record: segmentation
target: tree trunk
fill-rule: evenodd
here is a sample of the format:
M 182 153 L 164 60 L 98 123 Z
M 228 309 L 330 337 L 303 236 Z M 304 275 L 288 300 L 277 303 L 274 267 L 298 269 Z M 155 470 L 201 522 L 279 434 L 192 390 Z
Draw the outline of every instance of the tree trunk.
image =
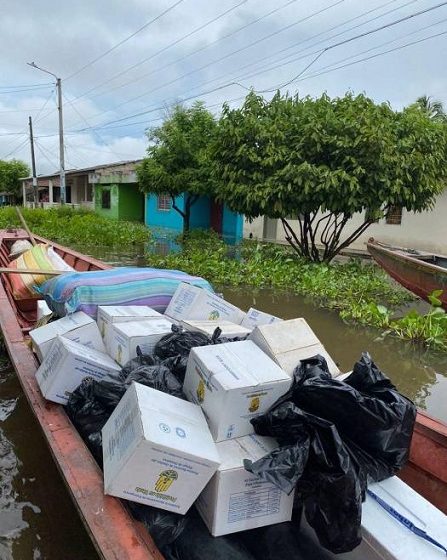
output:
M 281 220 L 285 233 L 285 238 L 297 254 L 307 260 L 314 262 L 324 262 L 328 263 L 343 249 L 347 247 L 357 239 L 374 222 L 371 220 L 366 220 L 349 235 L 346 239 L 342 240 L 341 235 L 350 218 L 351 217 L 343 214 L 328 213 L 317 218 L 317 213 L 303 213 L 298 217 L 299 231 L 295 231 L 285 218 Z

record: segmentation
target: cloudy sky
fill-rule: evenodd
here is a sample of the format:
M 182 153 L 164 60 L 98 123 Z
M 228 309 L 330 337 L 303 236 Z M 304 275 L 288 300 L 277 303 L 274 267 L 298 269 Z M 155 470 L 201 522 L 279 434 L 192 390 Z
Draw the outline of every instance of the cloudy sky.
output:
M 316 96 L 326 91 L 331 96 L 343 95 L 347 91 L 364 92 L 378 102 L 388 101 L 398 110 L 424 93 L 447 104 L 447 3 L 439 0 L 209 0 L 78 0 L 0 0 L 0 159 L 20 158 L 29 163 L 28 116 L 33 117 L 38 174 L 58 170 L 58 127 L 54 78 L 25 64 L 32 61 L 62 78 L 67 169 L 142 157 L 147 145 L 145 130 L 160 123 L 170 106 L 181 101 L 188 103 L 201 98 L 216 114 L 225 100 L 237 107 L 250 87 L 269 97 L 277 86 L 294 93 Z

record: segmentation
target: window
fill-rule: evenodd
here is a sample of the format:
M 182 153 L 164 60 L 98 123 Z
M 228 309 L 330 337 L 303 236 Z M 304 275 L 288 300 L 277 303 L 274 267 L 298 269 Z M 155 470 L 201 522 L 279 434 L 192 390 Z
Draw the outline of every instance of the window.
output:
M 386 224 L 395 225 L 400 225 L 402 220 L 402 207 L 395 205 L 390 205 L 387 212 L 386 217 Z
M 171 209 L 171 197 L 166 194 L 162 194 L 157 196 L 157 210 L 160 211 L 170 211 Z
M 106 190 L 102 190 L 101 197 L 101 205 L 102 209 L 110 209 L 111 207 L 111 194 L 110 189 L 104 189 Z

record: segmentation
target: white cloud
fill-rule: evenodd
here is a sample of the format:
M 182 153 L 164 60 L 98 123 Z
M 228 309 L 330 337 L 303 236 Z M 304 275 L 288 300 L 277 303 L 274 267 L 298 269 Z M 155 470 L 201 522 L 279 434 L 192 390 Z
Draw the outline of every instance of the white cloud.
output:
M 66 133 L 68 161 L 79 167 L 142 156 L 147 145 L 144 130 L 163 116 L 160 107 L 228 82 L 237 77 L 244 86 L 262 90 L 287 81 L 302 71 L 319 49 L 433 5 L 427 0 L 355 0 L 274 1 L 266 3 L 249 0 L 214 23 L 180 41 L 183 36 L 238 4 L 242 0 L 184 0 L 176 8 L 104 58 L 64 82 L 64 125 Z M 78 0 L 76 4 L 54 0 L 20 2 L 4 0 L 0 25 L 0 53 L 3 72 L 0 82 L 0 159 L 19 146 L 12 155 L 29 161 L 29 147 L 26 143 L 28 113 L 32 115 L 38 143 L 56 165 L 58 156 L 57 115 L 54 95 L 36 118 L 52 88 L 5 95 L 7 85 L 48 83 L 52 78 L 24 64 L 31 60 L 65 78 L 76 71 L 172 5 L 175 0 L 134 0 L 124 3 L 120 0 Z M 447 77 L 442 70 L 447 53 L 446 35 L 335 71 L 316 75 L 327 66 L 345 63 L 447 30 L 447 7 L 443 7 L 385 30 L 325 52 L 290 90 L 302 94 L 319 95 L 325 91 L 330 95 L 341 95 L 348 90 L 363 92 L 378 101 L 389 100 L 394 107 L 401 108 L 423 93 L 447 103 Z M 203 96 L 203 100 L 217 110 L 222 101 L 246 95 L 244 88 L 234 85 Z M 210 44 L 276 8 L 277 12 L 215 44 Z M 37 159 L 39 171 L 49 172 L 52 164 L 39 152 Z M 288 61 L 293 56 L 299 60 L 272 70 L 272 65 Z M 128 121 L 113 121 L 144 112 Z M 261 68 L 265 73 L 249 77 Z M 372 13 L 348 22 L 367 11 Z M 117 75 L 137 63 L 136 68 Z M 380 17 L 384 12 L 395 9 L 393 13 Z M 360 55 L 378 45 L 383 47 Z M 120 126 L 129 122 L 138 122 L 132 126 Z

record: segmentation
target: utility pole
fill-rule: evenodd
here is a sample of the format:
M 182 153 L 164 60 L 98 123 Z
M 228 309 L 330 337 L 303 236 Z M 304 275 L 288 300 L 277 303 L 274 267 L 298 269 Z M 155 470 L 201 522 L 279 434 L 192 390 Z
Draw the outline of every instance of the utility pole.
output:
M 34 207 L 37 208 L 38 202 L 38 189 L 36 169 L 35 159 L 34 146 L 33 134 L 32 123 L 32 118 L 33 117 L 29 116 L 29 120 L 30 142 L 31 151 L 32 171 L 32 181 L 33 189 L 34 203 Z
M 33 62 L 27 64 L 32 67 L 51 75 L 56 78 L 56 83 L 58 98 L 59 127 L 59 149 L 60 171 L 60 203 L 65 205 L 66 199 L 65 165 L 64 148 L 63 123 L 62 96 L 62 90 L 61 79 L 51 72 L 38 66 Z

